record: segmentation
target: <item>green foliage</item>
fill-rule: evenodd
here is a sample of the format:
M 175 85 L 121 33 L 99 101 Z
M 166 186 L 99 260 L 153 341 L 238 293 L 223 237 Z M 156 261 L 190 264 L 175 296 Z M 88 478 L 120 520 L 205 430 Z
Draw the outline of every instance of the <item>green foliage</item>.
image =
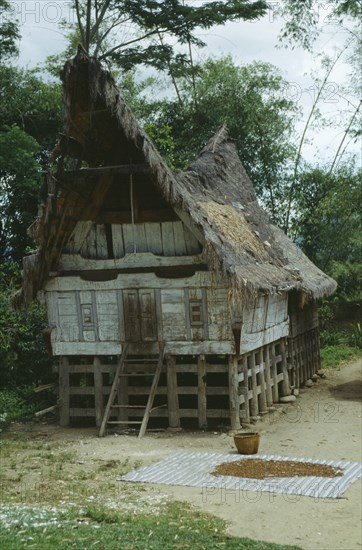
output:
M 240 157 L 258 192 L 274 219 L 278 221 L 282 213 L 285 189 L 288 185 L 288 173 L 294 152 L 292 144 L 293 125 L 297 110 L 293 103 L 285 98 L 286 83 L 275 67 L 266 63 L 255 63 L 239 67 L 234 64 L 230 57 L 220 59 L 210 59 L 195 69 L 193 82 L 186 79 L 179 81 L 179 94 L 177 99 L 154 100 L 154 92 L 147 108 L 145 98 L 142 103 L 132 101 L 132 106 L 159 147 L 160 151 L 173 166 L 182 169 L 186 168 L 205 144 L 223 124 L 227 126 L 232 137 L 236 139 Z
M 0 0 L 0 59 L 3 62 L 14 56 L 18 53 L 17 41 L 20 39 L 20 35 L 17 22 L 13 16 L 11 3 L 6 0 Z
M 0 266 L 0 379 L 2 387 L 16 390 L 22 386 L 27 387 L 43 383 L 51 382 L 53 378 L 52 369 L 52 361 L 48 356 L 42 336 L 43 329 L 46 324 L 46 316 L 44 307 L 35 303 L 31 305 L 29 309 L 16 311 L 11 307 L 10 299 L 16 287 L 20 285 L 19 270 L 12 262 L 3 262 Z M 35 397 L 23 392 L 23 397 L 29 402 Z
M 285 19 L 285 24 L 280 37 L 282 41 L 288 41 L 294 44 L 299 44 L 309 50 L 318 36 L 321 26 L 325 26 L 329 23 L 343 25 L 346 19 L 352 19 L 358 26 L 362 13 L 362 5 L 360 0 L 328 0 L 323 4 L 314 2 L 316 0 L 305 0 L 301 3 L 294 0 L 285 0 L 277 5 L 277 12 Z M 355 38 L 360 39 L 358 33 Z
M 39 146 L 34 139 L 15 125 L 10 127 L 5 127 L 0 133 L 0 231 L 0 258 L 11 258 L 19 262 L 25 254 L 28 247 L 32 246 L 32 241 L 27 234 L 27 229 L 33 222 L 37 213 L 39 192 L 41 179 L 40 167 L 35 155 L 39 150 Z
M 267 4 L 262 0 L 251 1 L 247 0 L 213 1 L 199 4 L 187 3 L 180 0 L 97 0 L 74 0 L 77 17 L 76 25 L 71 29 L 70 37 L 78 34 L 81 42 L 86 51 L 103 59 L 110 59 L 114 65 L 127 70 L 139 64 L 152 66 L 159 70 L 171 73 L 185 69 L 190 61 L 189 53 L 180 50 L 184 45 L 202 47 L 204 43 L 199 36 L 199 29 L 209 29 L 215 25 L 222 25 L 229 21 L 254 20 L 260 17 L 266 12 Z
M 294 230 L 303 249 L 311 260 L 338 281 L 338 298 L 345 300 L 357 299 L 361 297 L 360 284 L 361 262 L 360 253 L 362 242 L 360 230 L 360 220 L 361 202 L 360 183 L 362 172 L 354 169 L 353 165 L 346 166 L 342 165 L 332 175 L 328 170 L 318 169 L 306 171 L 300 175 L 298 190 L 295 198 L 299 213 L 299 217 L 295 222 Z
M 328 345 L 322 348 L 321 351 L 322 366 L 329 367 L 338 368 L 341 364 L 341 363 L 362 357 L 362 353 L 360 349 L 343 344 L 337 345 Z
M 11 127 L 15 125 L 35 139 L 37 143 L 37 151 L 52 149 L 55 143 L 57 133 L 61 127 L 62 121 L 62 110 L 61 87 L 59 80 L 55 82 L 46 82 L 39 77 L 36 70 L 30 71 L 8 66 L 0 66 L 0 78 L 1 82 L 0 93 L 0 128 L 2 129 L 6 126 Z
M 334 325 L 326 323 L 324 319 L 324 323 L 328 328 L 321 331 L 320 337 L 321 347 L 321 356 L 324 367 L 337 367 L 342 363 L 362 356 L 362 329 L 360 323 L 352 323 L 343 329 L 330 328 Z M 331 316 L 329 320 L 333 320 L 333 312 Z
M 362 327 L 361 323 L 356 322 L 358 323 L 353 323 L 351 327 L 352 331 L 351 336 L 351 340 L 355 348 L 362 349 Z
M 2 432 L 11 422 L 23 419 L 28 414 L 28 408 L 25 402 L 15 391 L 7 390 L 0 390 L 0 432 Z

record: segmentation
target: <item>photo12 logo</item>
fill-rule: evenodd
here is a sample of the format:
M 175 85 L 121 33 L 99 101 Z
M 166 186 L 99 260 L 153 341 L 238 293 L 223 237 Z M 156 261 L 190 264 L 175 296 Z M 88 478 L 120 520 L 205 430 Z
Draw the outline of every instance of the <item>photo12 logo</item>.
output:
M 64 21 L 70 23 L 74 23 L 76 20 L 76 16 L 73 3 L 69 1 L 59 1 L 43 0 L 34 1 L 30 0 L 24 1 L 17 1 L 11 0 L 9 3 L 11 8 L 8 12 L 0 11 L 0 23 L 2 24 L 15 17 L 20 24 L 38 25 L 39 24 L 58 24 Z

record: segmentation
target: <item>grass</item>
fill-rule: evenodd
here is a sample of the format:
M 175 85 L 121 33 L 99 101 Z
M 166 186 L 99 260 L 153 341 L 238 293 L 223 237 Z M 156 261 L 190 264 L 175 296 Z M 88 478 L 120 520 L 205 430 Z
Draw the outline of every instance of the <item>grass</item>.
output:
M 10 550 L 19 550 L 33 548 L 37 550 L 62 550 L 66 548 L 74 548 L 78 550 L 88 550 L 92 548 L 99 550 L 169 550 L 185 549 L 200 550 L 232 549 L 245 550 L 298 550 L 298 547 L 273 544 L 244 538 L 230 537 L 225 534 L 225 522 L 207 514 L 196 512 L 186 505 L 172 502 L 161 515 L 130 515 L 107 511 L 101 508 L 89 508 L 78 514 L 69 511 L 21 506 L 5 506 L 0 513 L 1 524 L 0 533 L 3 548 Z
M 343 362 L 350 361 L 359 357 L 362 357 L 362 350 L 356 347 L 352 347 L 347 345 L 341 344 L 335 345 L 327 345 L 321 349 L 322 366 L 330 368 L 338 368 Z

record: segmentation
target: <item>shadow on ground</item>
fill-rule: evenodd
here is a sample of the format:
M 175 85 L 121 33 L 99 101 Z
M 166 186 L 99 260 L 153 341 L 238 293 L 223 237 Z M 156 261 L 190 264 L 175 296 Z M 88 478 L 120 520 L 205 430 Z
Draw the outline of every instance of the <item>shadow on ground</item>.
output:
M 336 400 L 341 400 L 362 401 L 362 381 L 359 377 L 358 379 L 334 386 L 328 389 Z

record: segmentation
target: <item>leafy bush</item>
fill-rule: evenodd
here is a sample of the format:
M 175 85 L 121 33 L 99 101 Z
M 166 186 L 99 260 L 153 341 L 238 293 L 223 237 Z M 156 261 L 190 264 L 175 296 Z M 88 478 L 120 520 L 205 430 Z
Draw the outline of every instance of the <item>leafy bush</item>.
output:
M 354 348 L 358 349 L 362 349 L 362 328 L 360 323 L 354 323 L 349 325 L 349 329 L 341 330 L 322 330 L 320 336 L 321 347 L 324 348 L 330 346 L 342 346 Z
M 11 422 L 22 419 L 28 415 L 29 411 L 29 407 L 25 402 L 16 392 L 8 390 L 0 390 L 0 432 L 4 430 Z
M 48 383 L 53 381 L 52 366 L 52 361 L 48 356 L 42 334 L 44 328 L 47 324 L 45 308 L 38 304 L 34 303 L 26 310 L 15 311 L 10 305 L 10 297 L 20 285 L 20 269 L 12 262 L 3 262 L 0 266 L 0 381 L 3 388 L 15 389 L 21 386 L 29 386 Z
M 343 345 L 328 345 L 321 349 L 321 354 L 322 362 L 323 366 L 336 368 L 343 362 L 351 360 L 356 358 L 362 356 L 362 352 L 357 348 L 349 346 Z
M 351 342 L 352 340 L 354 346 L 359 349 L 362 349 L 362 328 L 361 324 L 357 322 L 357 323 L 352 324 L 352 325 Z

